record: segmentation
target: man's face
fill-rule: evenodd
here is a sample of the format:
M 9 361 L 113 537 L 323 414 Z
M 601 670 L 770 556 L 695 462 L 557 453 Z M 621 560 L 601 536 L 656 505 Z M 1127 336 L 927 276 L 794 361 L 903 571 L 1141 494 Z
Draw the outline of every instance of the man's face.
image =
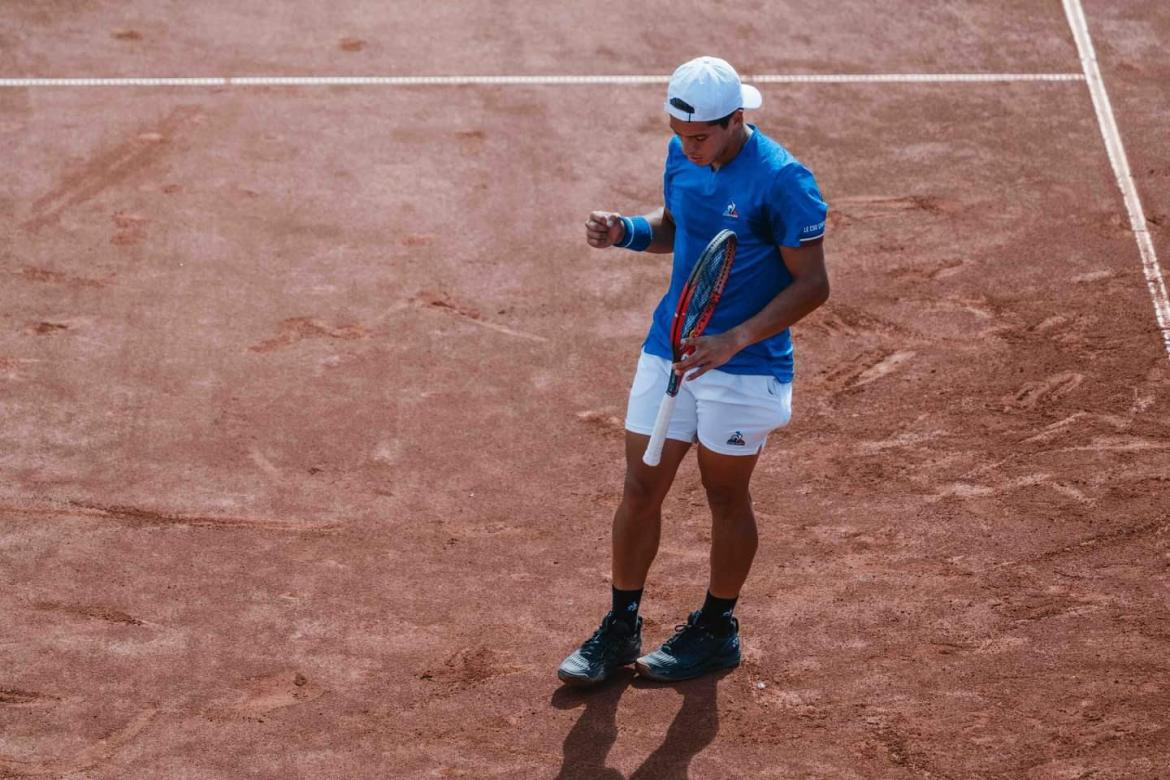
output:
M 688 122 L 670 116 L 670 127 L 679 138 L 686 156 L 693 163 L 700 166 L 707 166 L 720 159 L 734 137 L 742 120 L 742 114 L 736 113 L 725 129 L 718 124 L 709 124 L 705 121 Z

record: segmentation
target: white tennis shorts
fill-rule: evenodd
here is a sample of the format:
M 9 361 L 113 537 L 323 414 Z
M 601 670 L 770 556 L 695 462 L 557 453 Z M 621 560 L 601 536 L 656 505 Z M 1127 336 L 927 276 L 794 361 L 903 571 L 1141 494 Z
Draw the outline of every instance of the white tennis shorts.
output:
M 692 443 L 697 441 L 709 450 L 726 455 L 755 455 L 761 451 L 770 432 L 787 424 L 791 416 L 792 385 L 769 375 L 744 375 L 711 370 L 696 380 L 683 380 L 666 438 Z M 629 397 L 625 428 L 634 433 L 650 435 L 669 380 L 671 362 L 667 359 L 641 352 Z

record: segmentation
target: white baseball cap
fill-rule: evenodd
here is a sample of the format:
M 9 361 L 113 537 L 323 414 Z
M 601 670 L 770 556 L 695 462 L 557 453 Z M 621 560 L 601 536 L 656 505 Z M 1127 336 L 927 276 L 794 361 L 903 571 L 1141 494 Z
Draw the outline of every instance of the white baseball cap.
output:
M 742 84 L 736 70 L 726 61 L 715 57 L 703 56 L 684 63 L 675 70 L 669 82 L 664 107 L 667 113 L 681 120 L 691 122 L 719 120 L 740 108 L 753 109 L 762 106 L 762 95 L 755 87 Z

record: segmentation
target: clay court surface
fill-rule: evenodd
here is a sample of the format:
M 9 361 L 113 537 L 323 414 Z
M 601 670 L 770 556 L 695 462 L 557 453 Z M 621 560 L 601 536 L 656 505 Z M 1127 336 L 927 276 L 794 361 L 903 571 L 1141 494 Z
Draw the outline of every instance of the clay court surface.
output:
M 661 85 L 0 87 L 0 547 L 0 777 L 53 777 L 1156 778 L 1170 766 L 1170 359 L 1085 80 L 970 83 L 761 83 L 765 107 L 749 118 L 812 167 L 830 204 L 831 301 L 798 326 L 793 424 L 772 436 L 752 483 L 762 545 L 739 606 L 746 662 L 723 676 L 667 687 L 624 676 L 593 692 L 561 688 L 554 669 L 609 608 L 609 520 L 621 493 L 624 401 L 648 318 L 668 279 L 668 258 L 586 247 L 582 220 L 595 207 L 642 213 L 659 205 L 667 139 Z M 942 4 L 790 3 L 510 6 L 482 1 L 392 11 L 376 3 L 280 5 L 63 2 L 0 4 L 0 77 L 663 74 L 698 53 L 725 55 L 745 74 L 1083 73 L 1061 2 L 980 0 Z M 1159 259 L 1170 258 L 1169 7 L 1154 0 L 1086 0 L 1084 8 Z M 704 597 L 709 516 L 692 456 L 666 505 L 663 544 L 645 594 L 646 645 L 656 646 Z

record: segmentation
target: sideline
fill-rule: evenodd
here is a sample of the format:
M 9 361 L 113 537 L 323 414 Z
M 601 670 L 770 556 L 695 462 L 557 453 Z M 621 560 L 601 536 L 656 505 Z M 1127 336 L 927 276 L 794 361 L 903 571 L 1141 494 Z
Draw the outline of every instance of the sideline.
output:
M 1089 88 L 1100 128 L 1117 183 L 1123 195 L 1131 226 L 1141 257 L 1143 269 L 1168 358 L 1170 358 L 1170 297 L 1148 228 L 1143 208 L 1137 191 L 1112 107 L 1105 88 L 1080 0 L 1063 0 L 1064 8 L 1075 39 L 1085 78 Z

